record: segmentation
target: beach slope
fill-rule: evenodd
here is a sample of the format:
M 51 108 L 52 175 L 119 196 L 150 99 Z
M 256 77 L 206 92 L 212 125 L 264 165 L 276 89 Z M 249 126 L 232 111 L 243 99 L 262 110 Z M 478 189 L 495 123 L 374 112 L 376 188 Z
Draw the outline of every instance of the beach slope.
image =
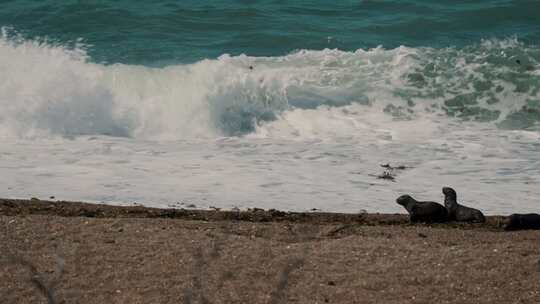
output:
M 205 211 L 120 207 L 72 202 L 58 202 L 34 200 L 0 200 L 0 294 L 3 303 L 121 303 L 540 303 L 540 231 L 505 232 L 500 227 L 501 217 L 488 217 L 486 224 L 464 224 L 410 225 L 405 215 L 305 213 L 290 213 L 257 209 L 246 211 Z

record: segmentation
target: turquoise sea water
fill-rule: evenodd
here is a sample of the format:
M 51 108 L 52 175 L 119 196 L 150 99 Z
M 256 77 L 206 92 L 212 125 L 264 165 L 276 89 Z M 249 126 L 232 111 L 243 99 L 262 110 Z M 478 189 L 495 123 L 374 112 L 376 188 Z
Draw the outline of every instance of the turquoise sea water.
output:
M 440 48 L 451 46 L 462 47 L 477 43 L 482 39 L 502 39 L 513 37 L 526 44 L 536 45 L 540 39 L 540 24 L 538 16 L 540 1 L 531 0 L 441 1 L 420 0 L 328 1 L 281 1 L 277 0 L 249 1 L 174 1 L 162 0 L 146 2 L 140 1 L 57 1 L 49 0 L 39 1 L 17 0 L 13 1 L 0 1 L 0 26 L 10 26 L 27 38 L 44 37 L 53 42 L 67 45 L 79 40 L 89 45 L 88 53 L 94 62 L 157 65 L 194 62 L 206 58 L 216 58 L 222 54 L 260 56 L 282 56 L 301 49 L 320 50 L 327 48 L 351 51 L 382 46 L 390 50 L 399 46 Z

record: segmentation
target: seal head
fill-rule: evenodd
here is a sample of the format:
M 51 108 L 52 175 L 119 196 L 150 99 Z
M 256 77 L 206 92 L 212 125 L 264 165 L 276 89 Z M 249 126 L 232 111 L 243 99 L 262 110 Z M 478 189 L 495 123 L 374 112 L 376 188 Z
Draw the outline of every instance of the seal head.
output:
M 399 197 L 396 200 L 397 203 L 402 206 L 409 212 L 410 212 L 410 209 L 417 201 L 409 195 L 403 195 Z
M 449 187 L 444 187 L 443 186 L 442 191 L 445 196 L 445 198 L 453 199 L 455 202 L 457 199 L 457 194 L 455 190 Z

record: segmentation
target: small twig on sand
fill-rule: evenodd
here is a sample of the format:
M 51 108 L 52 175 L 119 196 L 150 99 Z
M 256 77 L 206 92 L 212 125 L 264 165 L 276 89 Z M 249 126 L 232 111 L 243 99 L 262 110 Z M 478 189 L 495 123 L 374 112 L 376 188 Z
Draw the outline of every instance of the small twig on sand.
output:
M 54 304 L 58 303 L 55 299 L 55 292 L 54 287 L 56 286 L 62 275 L 64 270 L 64 261 L 61 257 L 57 257 L 57 262 L 55 274 L 55 277 L 47 283 L 44 277 L 38 271 L 34 264 L 26 260 L 21 257 L 16 256 L 8 252 L 8 260 L 14 264 L 18 264 L 26 268 L 30 271 L 30 282 L 46 297 L 49 304 Z
M 192 303 L 194 298 L 198 297 L 201 303 L 209 303 L 204 294 L 203 289 L 202 278 L 206 263 L 203 255 L 203 251 L 201 247 L 197 247 L 193 255 L 195 260 L 194 269 L 194 275 L 192 279 L 193 288 L 185 288 L 183 296 L 183 302 L 188 304 Z
M 209 252 L 205 252 L 202 246 L 196 247 L 193 256 L 195 261 L 194 265 L 192 283 L 193 288 L 188 288 L 184 290 L 183 299 L 182 303 L 193 303 L 194 300 L 198 298 L 200 304 L 206 304 L 211 302 L 206 297 L 205 287 L 203 283 L 207 282 L 204 277 L 212 261 L 220 257 L 223 245 L 225 245 L 227 236 L 222 237 L 217 237 L 212 243 Z M 220 291 L 223 286 L 224 281 L 229 279 L 233 276 L 231 271 L 227 271 L 221 275 L 216 291 Z M 228 230 L 228 226 L 223 229 Z
M 297 258 L 292 259 L 287 263 L 282 271 L 277 285 L 275 289 L 272 293 L 270 303 L 274 304 L 281 303 L 286 303 L 284 298 L 286 289 L 289 283 L 289 278 L 291 273 L 302 266 L 304 262 L 303 258 Z
M 306 258 L 308 254 L 308 247 L 304 247 L 302 255 L 298 257 L 293 257 L 289 259 L 283 269 L 280 275 L 279 280 L 276 286 L 274 291 L 271 293 L 271 297 L 269 303 L 273 304 L 282 303 L 287 303 L 286 294 L 286 290 L 289 284 L 290 274 L 295 270 L 299 269 L 304 265 Z
M 336 235 L 342 231 L 347 229 L 353 226 L 352 224 L 344 224 L 340 226 L 333 229 L 325 235 L 331 237 L 332 237 Z

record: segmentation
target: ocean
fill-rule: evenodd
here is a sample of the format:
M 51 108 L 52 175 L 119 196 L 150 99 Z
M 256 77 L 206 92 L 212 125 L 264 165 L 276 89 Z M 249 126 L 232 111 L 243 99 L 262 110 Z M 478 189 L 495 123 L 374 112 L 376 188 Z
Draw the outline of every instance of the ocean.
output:
M 75 200 L 125 205 L 138 204 L 157 207 L 236 208 L 273 208 L 292 211 L 366 212 L 405 212 L 394 200 L 403 193 L 421 200 L 443 201 L 442 186 L 453 186 L 461 203 L 481 209 L 487 214 L 508 214 L 516 212 L 540 212 L 540 1 L 429 1 L 425 0 L 335 1 L 191 1 L 18 1 L 0 1 L 0 197 Z

